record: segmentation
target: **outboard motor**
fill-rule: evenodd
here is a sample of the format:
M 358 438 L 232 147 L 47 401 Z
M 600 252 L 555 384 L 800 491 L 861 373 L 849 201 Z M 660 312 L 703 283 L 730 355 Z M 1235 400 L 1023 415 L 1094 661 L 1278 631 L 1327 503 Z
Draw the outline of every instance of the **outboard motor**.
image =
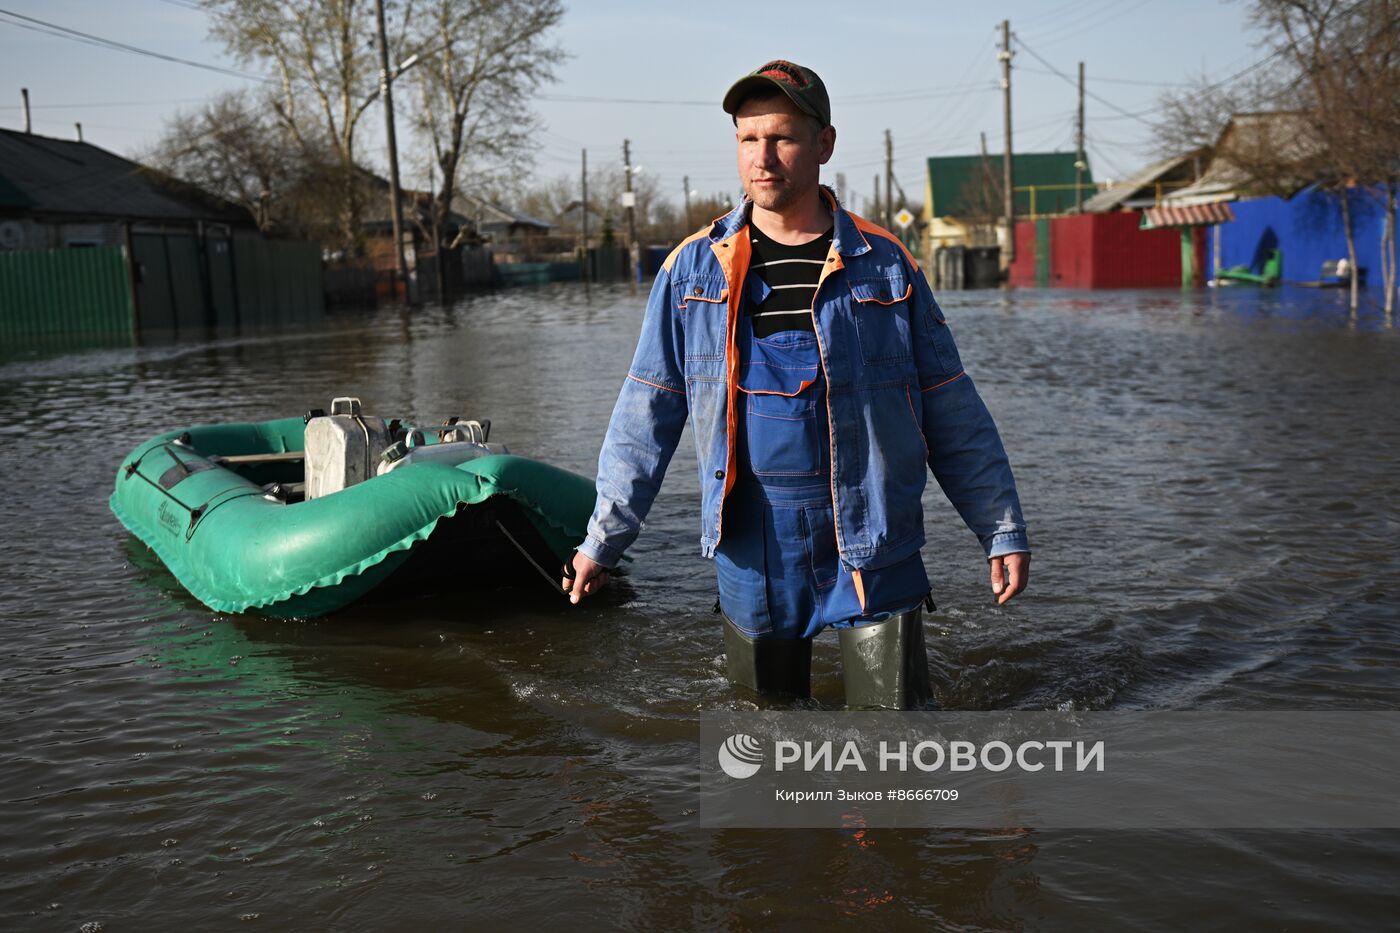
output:
M 358 397 L 340 397 L 333 400 L 330 414 L 310 417 L 306 424 L 304 439 L 305 473 L 305 499 L 310 500 L 334 493 L 375 476 L 382 453 L 389 444 L 388 431 L 383 419 L 364 415 Z
M 455 442 L 466 442 L 484 445 L 488 443 L 491 426 L 490 419 L 472 420 L 463 420 L 454 416 L 449 418 L 445 426 L 440 429 L 442 441 L 446 443 Z

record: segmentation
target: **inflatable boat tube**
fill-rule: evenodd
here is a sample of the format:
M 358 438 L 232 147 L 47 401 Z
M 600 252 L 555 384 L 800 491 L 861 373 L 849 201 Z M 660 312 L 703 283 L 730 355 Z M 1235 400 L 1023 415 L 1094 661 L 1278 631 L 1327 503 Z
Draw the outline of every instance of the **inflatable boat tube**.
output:
M 458 583 L 456 570 L 501 559 L 502 552 L 528 568 L 496 529 L 497 518 L 526 522 L 511 538 L 533 537 L 536 555 L 544 552 L 558 567 L 583 538 L 594 501 L 593 483 L 578 475 L 528 458 L 506 455 L 484 456 L 456 466 L 433 462 L 409 465 L 309 502 L 279 495 L 277 484 L 300 481 L 304 419 L 292 418 L 256 423 L 211 425 L 167 432 L 137 447 L 119 466 L 109 506 L 123 525 L 149 547 L 189 592 L 213 610 L 234 613 L 248 611 L 287 618 L 325 615 L 364 596 L 398 572 L 419 552 L 437 551 L 437 572 L 446 586 Z

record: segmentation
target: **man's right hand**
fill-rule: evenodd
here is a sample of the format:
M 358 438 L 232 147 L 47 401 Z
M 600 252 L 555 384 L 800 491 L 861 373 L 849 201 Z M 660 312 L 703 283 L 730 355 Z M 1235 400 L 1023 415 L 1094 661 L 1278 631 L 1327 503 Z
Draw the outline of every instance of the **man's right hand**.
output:
M 573 579 L 565 577 L 560 584 L 569 595 L 570 602 L 577 605 L 584 596 L 591 595 L 604 587 L 610 578 L 608 569 L 583 554 L 575 552 L 571 560 L 575 575 Z

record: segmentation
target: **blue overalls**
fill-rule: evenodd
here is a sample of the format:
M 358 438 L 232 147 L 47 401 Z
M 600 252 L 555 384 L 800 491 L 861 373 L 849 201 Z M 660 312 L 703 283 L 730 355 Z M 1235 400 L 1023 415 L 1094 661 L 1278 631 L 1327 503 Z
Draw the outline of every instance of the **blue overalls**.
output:
M 836 542 L 830 471 L 830 446 L 825 381 L 815 334 L 802 331 L 783 331 L 761 339 L 754 336 L 751 316 L 742 313 L 738 325 L 739 366 L 737 479 L 723 508 L 723 537 L 715 553 L 721 610 L 750 639 L 810 639 L 829 625 L 839 628 L 869 624 L 918 606 L 929 592 L 929 583 L 918 552 L 888 567 L 861 572 L 860 583 L 841 565 Z

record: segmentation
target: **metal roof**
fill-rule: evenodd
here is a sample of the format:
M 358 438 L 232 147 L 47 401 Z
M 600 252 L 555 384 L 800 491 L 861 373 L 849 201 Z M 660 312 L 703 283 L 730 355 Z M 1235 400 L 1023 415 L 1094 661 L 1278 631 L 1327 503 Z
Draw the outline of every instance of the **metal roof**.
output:
M 553 229 L 555 225 L 543 220 L 496 204 L 478 196 L 459 192 L 453 203 L 454 209 L 470 218 L 479 219 L 482 228 L 517 226 L 534 227 L 543 230 Z
M 251 226 L 252 220 L 248 212 L 195 187 L 177 181 L 134 162 L 90 144 L 0 129 L 0 211 L 11 213 L 69 215 L 74 217 L 142 221 L 209 221 Z
M 1036 213 L 1058 213 L 1072 209 L 1075 204 L 1074 193 L 1076 153 L 1072 152 L 1047 153 L 1014 153 L 1012 162 L 1016 192 L 1015 207 L 1018 214 L 1029 214 L 1030 192 L 1022 189 L 1032 186 L 1070 186 L 1066 188 L 1037 191 Z M 1002 179 L 1002 155 L 988 155 L 984 166 L 982 155 L 935 157 L 928 158 L 926 168 L 932 199 L 932 217 L 965 217 L 969 211 L 965 201 L 969 184 L 984 170 L 990 173 L 994 184 L 999 187 Z M 1086 163 L 1082 181 L 1088 190 L 1092 190 L 1093 181 L 1092 171 Z
M 1164 203 L 1176 205 L 1207 203 L 1235 199 L 1258 189 L 1262 182 L 1244 163 L 1263 161 L 1270 165 L 1272 187 L 1282 190 L 1301 188 L 1311 180 L 1305 176 L 1307 161 L 1317 152 L 1319 145 L 1304 113 L 1286 112 L 1244 113 L 1234 115 L 1222 132 L 1214 150 L 1214 157 L 1198 182 L 1163 197 Z
M 1152 163 L 1126 179 L 1098 193 L 1084 202 L 1083 210 L 1087 213 L 1096 213 L 1114 211 L 1132 206 L 1128 202 L 1147 197 L 1150 203 L 1156 203 L 1155 184 L 1166 176 L 1172 174 L 1193 160 L 1206 154 L 1206 150 L 1198 149 Z
M 1169 206 L 1149 208 L 1144 211 L 1141 225 L 1142 229 L 1206 225 L 1231 222 L 1235 219 L 1233 212 L 1228 203 L 1221 202 L 1180 206 Z

